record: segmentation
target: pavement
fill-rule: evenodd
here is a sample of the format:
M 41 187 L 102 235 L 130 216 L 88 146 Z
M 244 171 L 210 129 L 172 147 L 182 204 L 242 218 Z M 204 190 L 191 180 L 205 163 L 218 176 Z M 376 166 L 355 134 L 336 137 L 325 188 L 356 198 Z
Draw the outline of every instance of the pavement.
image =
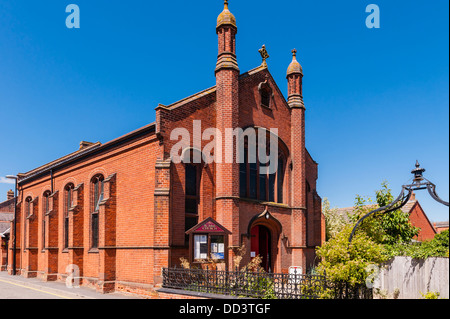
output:
M 73 288 L 67 287 L 64 282 L 44 282 L 36 278 L 26 278 L 19 276 L 13 276 L 4 271 L 0 273 L 0 299 L 142 299 L 142 297 L 136 295 L 117 293 L 105 294 L 97 293 L 94 289 L 85 287 Z

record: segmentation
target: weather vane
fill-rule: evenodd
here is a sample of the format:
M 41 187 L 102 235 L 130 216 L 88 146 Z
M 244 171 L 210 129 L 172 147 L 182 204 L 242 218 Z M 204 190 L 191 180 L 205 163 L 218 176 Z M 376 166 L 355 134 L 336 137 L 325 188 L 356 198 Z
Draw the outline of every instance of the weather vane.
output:
M 267 67 L 267 63 L 266 60 L 270 57 L 266 49 L 265 45 L 263 45 L 261 49 L 259 50 L 259 54 L 260 53 L 263 60 L 262 65 L 263 67 Z

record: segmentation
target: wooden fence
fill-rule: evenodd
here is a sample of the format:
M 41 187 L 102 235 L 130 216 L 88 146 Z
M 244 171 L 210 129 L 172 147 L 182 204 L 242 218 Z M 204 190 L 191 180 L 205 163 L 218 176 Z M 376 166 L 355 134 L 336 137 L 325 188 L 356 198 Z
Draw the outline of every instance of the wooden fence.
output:
M 422 293 L 425 294 L 428 292 L 440 292 L 440 298 L 449 298 L 449 259 L 438 257 L 429 258 L 425 260 L 415 259 L 408 257 L 396 257 L 380 269 L 380 273 L 374 284 L 374 288 L 378 288 L 392 296 L 397 288 L 399 292 L 398 299 L 419 299 L 423 298 Z

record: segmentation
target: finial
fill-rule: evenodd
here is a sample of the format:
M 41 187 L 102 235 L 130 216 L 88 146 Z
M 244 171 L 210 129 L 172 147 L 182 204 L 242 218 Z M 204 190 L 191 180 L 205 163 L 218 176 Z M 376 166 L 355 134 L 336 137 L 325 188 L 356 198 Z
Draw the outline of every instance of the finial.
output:
M 228 6 L 228 0 L 224 0 L 224 9 L 220 15 L 218 17 L 217 23 L 217 27 L 221 26 L 222 25 L 229 24 L 235 27 L 236 27 L 236 20 L 233 14 L 229 11 Z
M 295 73 L 303 74 L 302 68 L 300 64 L 297 60 L 296 58 L 297 54 L 297 49 L 294 48 L 291 52 L 293 57 L 291 63 L 288 68 L 287 74 L 288 76 Z
M 419 164 L 418 160 L 416 160 L 415 169 L 410 172 L 415 175 L 413 181 L 418 184 L 424 179 L 422 175 L 426 171 L 424 168 L 420 168 L 420 164 Z
M 266 60 L 270 57 L 266 49 L 265 45 L 263 45 L 261 49 L 259 50 L 259 54 L 260 53 L 263 60 L 262 65 L 263 67 L 267 67 L 267 65 Z

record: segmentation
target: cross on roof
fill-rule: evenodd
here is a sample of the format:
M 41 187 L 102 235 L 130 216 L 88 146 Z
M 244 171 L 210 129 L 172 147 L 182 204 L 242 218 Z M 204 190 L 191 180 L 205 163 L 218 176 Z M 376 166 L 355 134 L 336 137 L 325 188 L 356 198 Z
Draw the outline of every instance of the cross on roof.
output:
M 264 67 L 268 67 L 267 66 L 266 60 L 270 57 L 266 49 L 265 45 L 263 45 L 261 49 L 259 50 L 259 54 L 260 53 L 263 60 L 262 64 Z

